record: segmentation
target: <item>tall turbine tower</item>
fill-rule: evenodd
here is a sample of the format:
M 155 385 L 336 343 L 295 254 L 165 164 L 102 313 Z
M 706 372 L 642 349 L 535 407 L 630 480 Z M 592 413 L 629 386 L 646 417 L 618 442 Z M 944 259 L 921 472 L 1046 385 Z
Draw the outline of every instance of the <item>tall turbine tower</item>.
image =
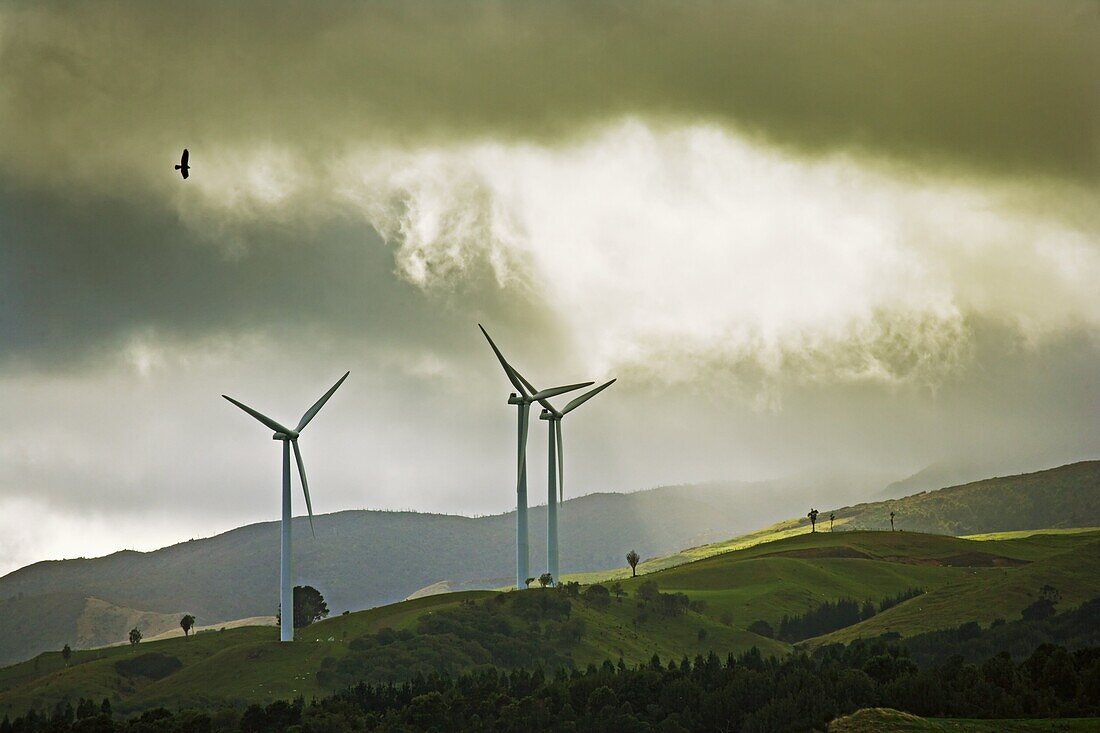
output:
M 509 395 L 508 404 L 516 405 L 518 409 L 517 506 L 516 532 L 517 542 L 517 554 L 516 567 L 517 589 L 524 589 L 526 580 L 529 576 L 529 550 L 527 504 L 526 453 L 530 405 L 534 402 L 591 385 L 591 382 L 569 385 L 538 391 L 508 363 L 484 328 L 479 324 L 480 329 L 486 338 L 510 381 L 517 391 Z
M 613 379 L 572 400 L 559 412 L 545 399 L 538 400 L 544 407 L 539 418 L 548 421 L 549 450 L 548 455 L 548 500 L 547 523 L 547 569 L 556 585 L 559 581 L 558 503 L 563 500 L 564 485 L 563 470 L 563 451 L 561 421 L 565 415 L 613 384 L 617 380 Z
M 351 372 L 346 372 L 331 389 L 322 396 L 302 417 L 296 428 L 291 430 L 231 397 L 221 395 L 227 400 L 237 406 L 274 431 L 273 439 L 283 441 L 282 499 L 280 588 L 280 640 L 284 642 L 294 641 L 294 610 L 292 590 L 291 524 L 291 499 L 290 450 L 292 445 L 308 511 L 311 530 L 313 533 L 313 518 L 310 496 L 303 462 L 298 444 L 299 435 Z

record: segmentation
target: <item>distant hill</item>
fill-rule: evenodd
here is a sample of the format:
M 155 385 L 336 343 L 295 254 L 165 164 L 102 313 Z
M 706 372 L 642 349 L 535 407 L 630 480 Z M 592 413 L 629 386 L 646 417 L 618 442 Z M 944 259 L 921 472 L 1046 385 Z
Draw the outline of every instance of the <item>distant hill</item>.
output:
M 988 479 L 900 498 L 832 509 L 819 502 L 818 531 L 830 531 L 830 513 L 836 516 L 833 528 L 837 531 L 890 529 L 890 512 L 895 512 L 895 527 L 899 530 L 958 536 L 1066 528 L 1100 527 L 1100 461 L 1086 461 L 1032 473 Z M 762 543 L 810 532 L 811 524 L 807 516 L 799 516 L 720 542 L 688 548 L 672 554 L 648 558 L 639 565 L 638 571 L 648 573 Z M 629 570 L 617 569 L 607 571 L 575 574 L 567 577 L 583 582 L 629 576 Z
M 985 463 L 963 460 L 938 462 L 925 467 L 907 478 L 888 484 L 874 499 L 889 499 L 900 498 L 925 491 L 934 490 L 945 487 L 959 485 L 986 478 L 995 472 L 997 464 Z
M 1100 461 L 1085 461 L 1037 472 L 982 480 L 932 491 L 927 491 L 899 499 L 858 505 L 836 510 L 837 519 L 845 528 L 872 529 L 889 528 L 889 512 L 896 511 L 895 526 L 907 530 L 943 534 L 962 535 L 1046 528 L 1083 527 L 1100 524 Z M 827 518 L 828 512 L 823 512 L 820 518 Z
M 271 522 L 245 526 L 213 537 L 182 543 L 151 552 L 122 551 L 102 558 L 39 562 L 0 577 L 0 601 L 23 595 L 23 600 L 0 616 L 0 664 L 9 663 L 68 642 L 76 648 L 123 640 L 130 626 L 114 637 L 96 636 L 93 643 L 81 644 L 76 623 L 79 614 L 66 612 L 51 620 L 49 631 L 37 632 L 37 614 L 60 601 L 35 597 L 65 592 L 64 608 L 78 608 L 90 596 L 124 608 L 167 614 L 194 613 L 200 625 L 215 625 L 228 620 L 275 614 L 277 604 L 279 523 Z M 315 517 L 316 538 L 311 537 L 307 519 L 294 519 L 296 582 L 314 585 L 323 593 L 333 614 L 399 601 L 431 585 L 439 589 L 502 587 L 514 583 L 514 513 L 477 518 L 409 512 L 347 511 Z M 664 487 L 628 494 L 598 493 L 566 501 L 560 508 L 562 567 L 571 571 L 588 571 L 625 564 L 625 552 L 634 548 L 644 557 L 670 553 L 682 547 L 711 542 L 773 522 L 818 493 L 866 495 L 874 484 L 841 476 L 752 483 L 725 482 Z M 545 506 L 531 509 L 531 566 L 536 575 L 545 562 Z
M 130 629 L 138 627 L 149 637 L 178 627 L 181 614 L 149 612 L 115 605 L 94 597 L 87 597 L 78 593 L 64 592 L 30 596 L 22 595 L 0 600 L 0 644 L 9 660 L 23 659 L 39 652 L 44 648 L 59 649 L 67 643 L 74 649 L 106 645 L 126 638 Z

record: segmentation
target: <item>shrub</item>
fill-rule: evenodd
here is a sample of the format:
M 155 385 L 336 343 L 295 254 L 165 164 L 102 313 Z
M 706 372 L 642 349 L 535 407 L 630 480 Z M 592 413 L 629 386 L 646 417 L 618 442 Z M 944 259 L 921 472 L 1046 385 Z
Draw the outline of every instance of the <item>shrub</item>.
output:
M 127 677 L 144 677 L 155 680 L 164 678 L 182 668 L 182 662 L 176 657 L 157 652 L 151 652 L 129 659 L 124 659 L 116 662 L 114 666 L 117 673 Z
M 771 624 L 764 620 L 758 620 L 753 622 L 749 625 L 747 630 L 758 635 L 768 638 L 775 638 L 775 633 Z
M 599 584 L 595 584 L 585 589 L 582 596 L 586 604 L 598 608 L 603 608 L 610 604 L 610 591 L 604 586 Z

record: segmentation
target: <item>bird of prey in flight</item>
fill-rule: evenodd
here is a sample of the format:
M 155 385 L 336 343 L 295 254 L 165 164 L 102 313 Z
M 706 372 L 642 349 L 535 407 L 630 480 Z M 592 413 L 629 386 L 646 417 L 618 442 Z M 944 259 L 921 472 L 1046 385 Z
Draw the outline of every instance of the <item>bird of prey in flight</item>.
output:
M 175 170 L 179 170 L 184 180 L 188 178 L 189 166 L 188 161 L 189 157 L 189 153 L 187 149 L 184 149 L 181 158 L 180 164 L 175 165 Z

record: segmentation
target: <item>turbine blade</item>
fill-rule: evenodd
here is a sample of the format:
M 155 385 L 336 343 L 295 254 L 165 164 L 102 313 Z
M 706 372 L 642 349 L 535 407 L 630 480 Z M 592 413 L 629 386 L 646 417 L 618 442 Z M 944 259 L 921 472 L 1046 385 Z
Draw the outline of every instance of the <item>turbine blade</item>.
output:
M 306 502 L 310 525 L 312 534 L 315 537 L 313 518 L 310 495 L 308 489 L 308 484 L 303 462 L 297 440 L 291 440 L 292 444 Z
M 516 370 L 513 367 L 512 370 L 515 375 L 523 384 L 526 388 L 528 393 L 533 395 L 539 391 L 521 374 Z
M 559 485 L 559 503 L 563 502 L 564 488 L 563 465 L 563 451 L 561 421 L 555 420 L 555 426 L 557 442 L 558 479 Z
M 523 396 L 527 397 L 530 393 L 526 391 L 524 384 L 527 380 L 523 380 L 505 359 L 495 343 L 481 324 L 477 324 L 479 328 L 488 341 L 494 353 L 504 369 L 509 380 L 518 392 Z
M 532 395 L 532 398 L 539 401 L 567 392 L 586 387 L 594 383 L 590 381 L 582 383 L 556 387 L 543 390 Z
M 346 379 L 349 375 L 351 371 L 348 371 L 338 380 L 336 384 L 323 395 L 303 416 L 296 429 L 297 432 L 301 432 L 319 411 L 333 394 Z
M 292 431 L 277 422 L 242 403 L 226 395 L 221 395 L 227 400 L 255 418 L 263 424 L 276 432 L 290 434 Z
M 570 401 L 562 411 L 562 416 L 574 409 L 593 397 L 597 394 L 613 384 L 617 379 L 613 379 L 600 386 Z

